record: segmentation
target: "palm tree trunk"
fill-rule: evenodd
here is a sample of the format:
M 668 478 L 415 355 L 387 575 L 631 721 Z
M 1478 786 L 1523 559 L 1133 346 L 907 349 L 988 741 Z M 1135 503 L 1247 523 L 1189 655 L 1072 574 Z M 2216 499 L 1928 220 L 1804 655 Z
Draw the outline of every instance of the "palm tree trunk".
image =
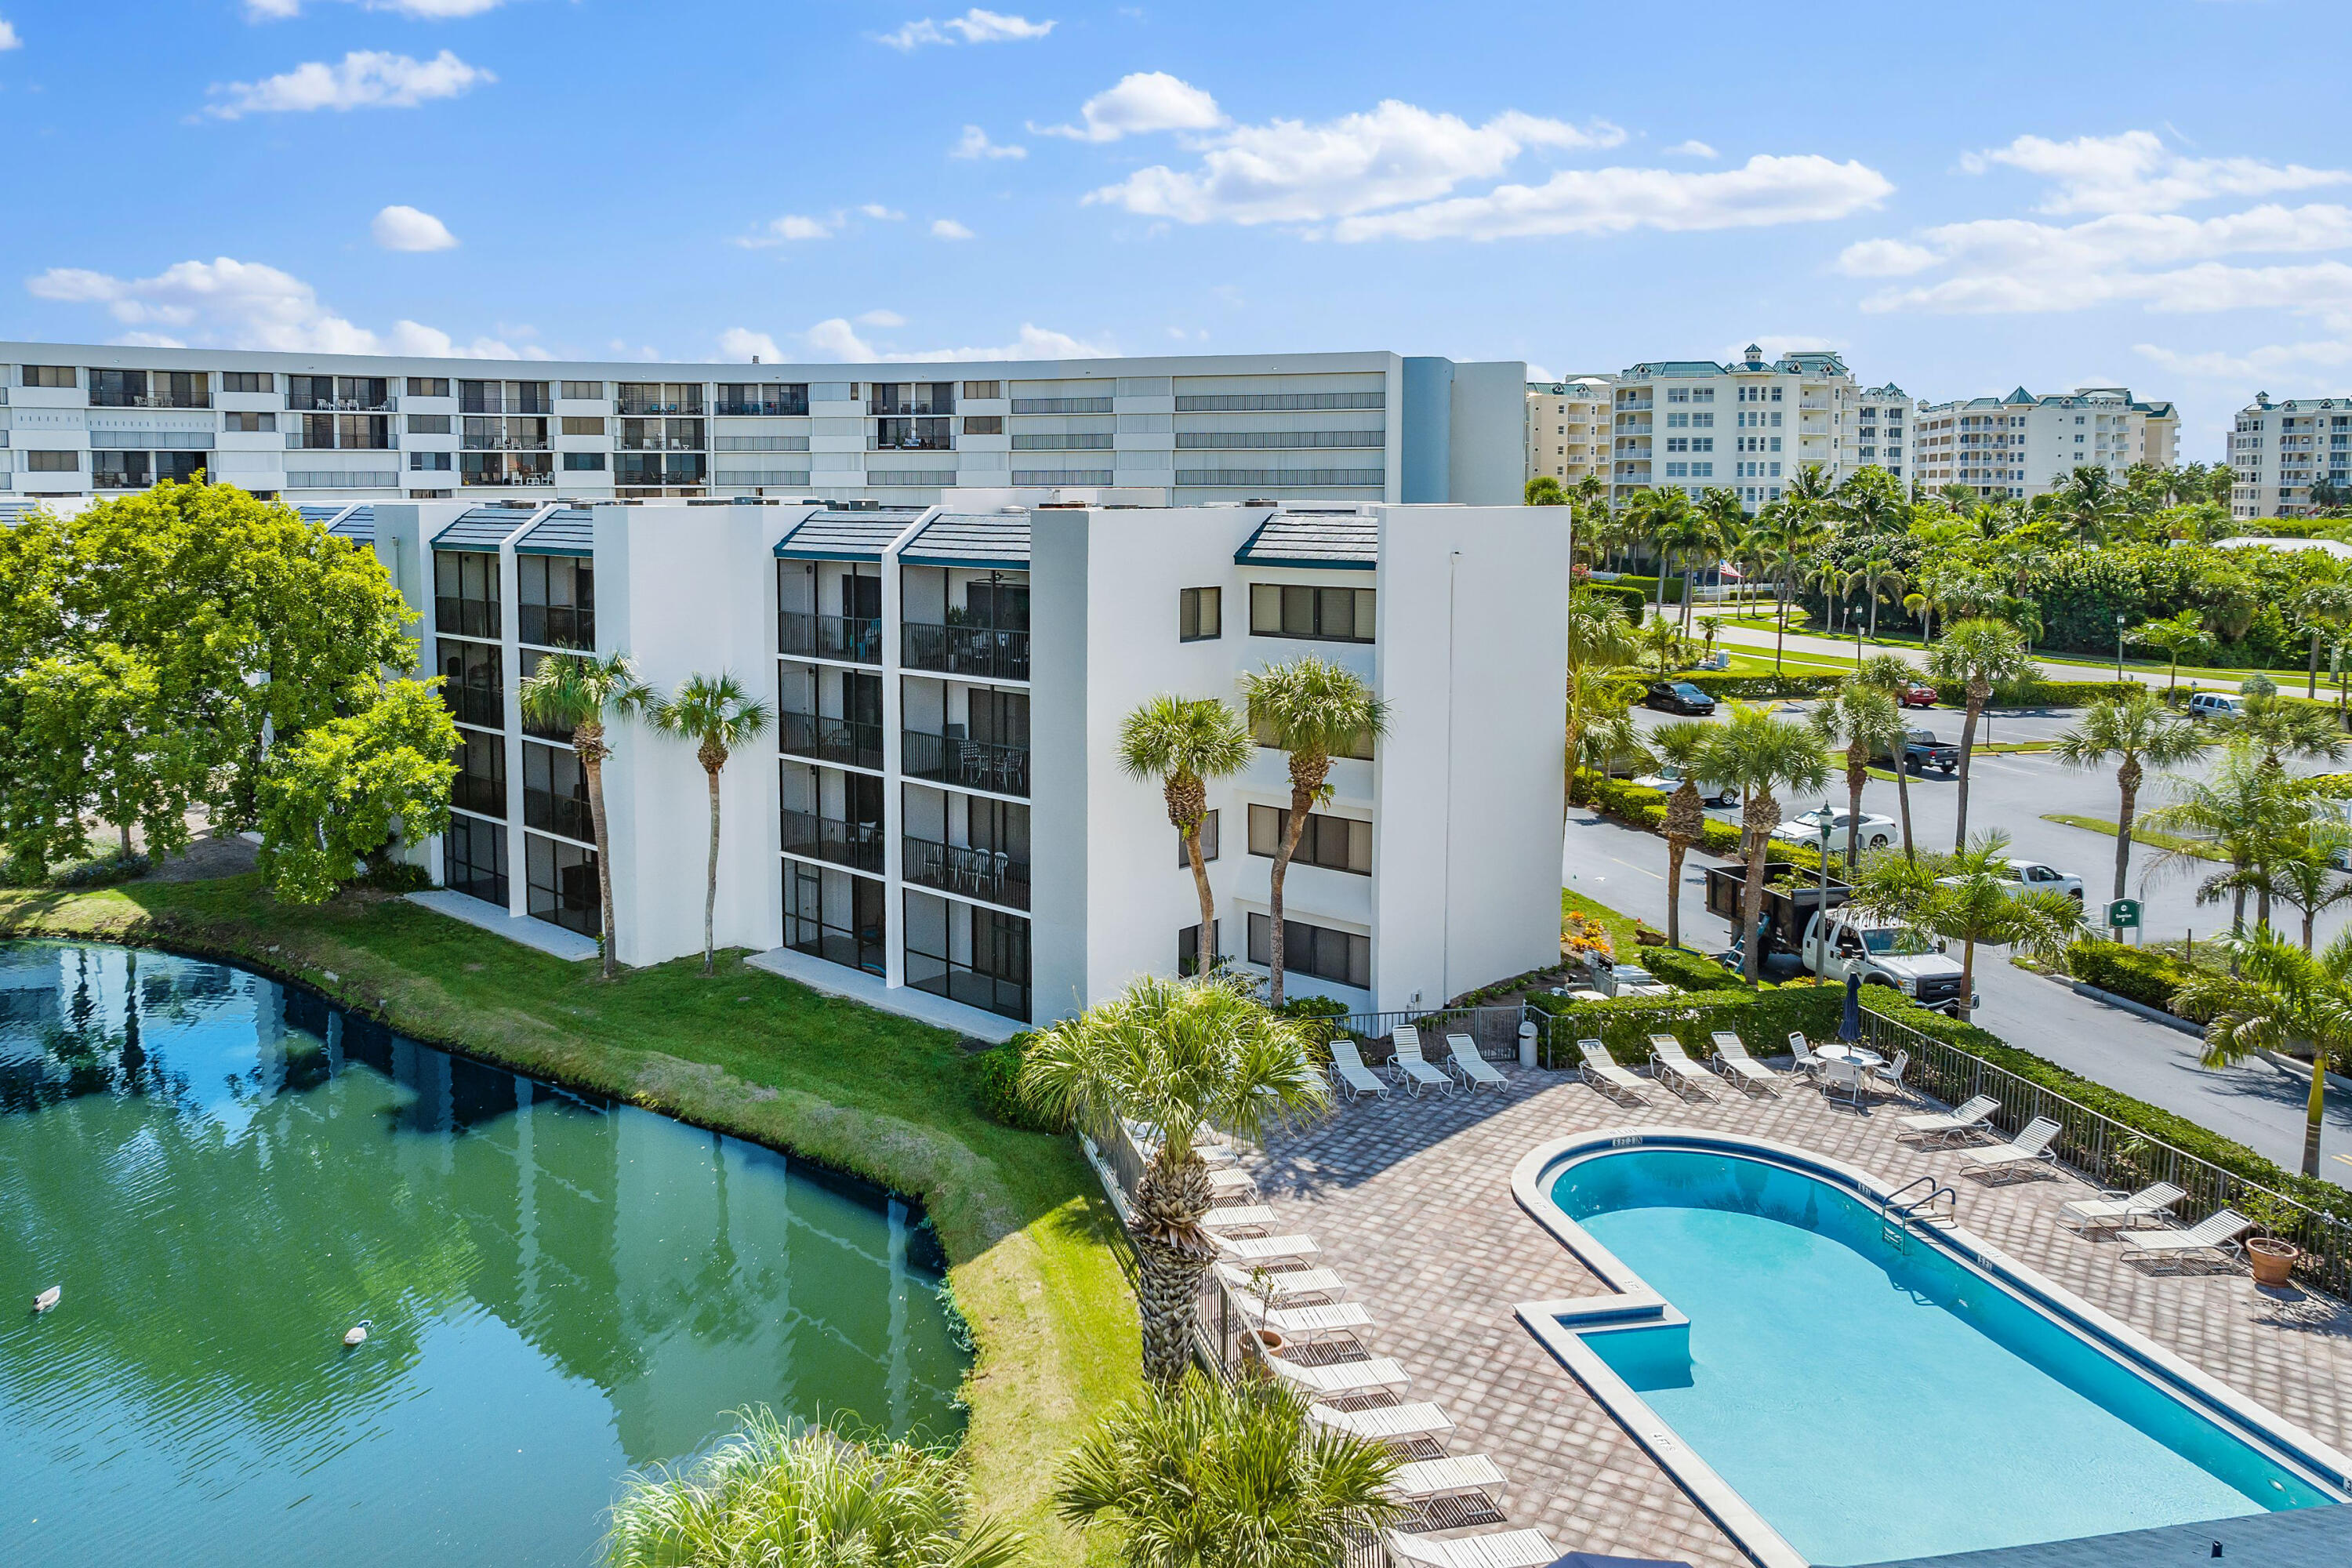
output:
M 1905 854 L 1907 863 L 1916 864 L 1916 856 L 1908 796 L 1907 781 L 1910 766 L 1906 754 L 1898 753 L 1891 759 L 1895 774 Z
M 2306 700 L 2315 700 L 2316 689 L 2316 679 L 2320 637 L 2319 632 L 2315 628 L 2311 634 L 2307 676 Z
M 1196 973 L 1205 973 L 1214 965 L 1216 942 L 1213 898 L 1199 841 L 1200 823 L 1196 820 L 1184 834 L 1188 862 L 1195 883 L 1201 915 L 1200 943 L 1196 951 Z
M 2121 900 L 2127 896 L 2127 879 L 2137 790 L 2142 776 L 2137 756 L 2127 754 L 2118 772 L 2120 805 L 2116 837 L 2117 844 L 2112 899 Z
M 709 823 L 704 918 L 704 960 L 702 972 L 705 976 L 712 975 L 714 969 L 714 921 L 720 839 L 720 773 L 718 768 L 707 767 L 709 804 Z
M 1138 1299 L 1144 1375 L 1156 1386 L 1171 1390 L 1181 1382 L 1191 1363 L 1190 1324 L 1202 1280 L 1213 1258 L 1214 1248 L 1198 1225 L 1212 1201 L 1207 1167 L 1195 1154 L 1181 1169 L 1166 1170 L 1158 1158 L 1147 1163 L 1138 1181 L 1130 1235 L 1139 1257 Z
M 1781 591 L 1779 600 L 1779 611 L 1776 620 L 1776 637 L 1775 667 L 1776 675 L 1781 673 L 1787 616 L 1789 607 L 1790 585 L 1789 571 L 1785 563 L 1781 576 Z
M 2316 1179 L 2320 1173 L 2320 1159 L 2326 1086 L 2328 1065 L 2328 1052 L 2315 1048 L 2312 1064 L 2312 1078 L 2306 1103 L 2306 1124 L 2301 1166 L 2305 1177 Z
M 597 856 L 597 873 L 600 904 L 601 973 L 608 981 L 616 975 L 614 900 L 613 896 L 606 812 L 602 785 L 602 763 L 606 751 L 601 740 L 601 726 L 582 725 L 574 731 L 574 747 L 588 784 L 593 838 Z
M 1955 854 L 1965 850 L 1971 758 L 1974 740 L 1981 707 L 1971 681 L 1967 699 L 1962 733 L 1960 741 L 1956 800 L 1957 816 L 1954 846 Z
M 2302 912 L 2302 949 L 2306 955 L 2311 955 L 2314 951 L 2315 909 L 2306 908 Z
M 1760 792 L 1748 802 L 1743 810 L 1742 825 L 1746 838 L 1747 870 L 1742 891 L 1742 928 L 1743 973 L 1751 985 L 1760 980 L 1762 952 L 1757 930 L 1764 882 L 1764 868 L 1770 829 L 1779 823 L 1779 803 L 1767 792 Z
M 1973 980 L 1974 938 L 1969 938 L 1963 941 L 1963 963 L 1962 983 L 1957 1003 L 1956 1012 L 1961 1022 L 1970 1021 L 1974 995 Z
M 1666 839 L 1669 867 L 1668 910 L 1666 926 L 1667 945 L 1669 949 L 1679 949 L 1679 912 L 1682 874 L 1686 847 L 1679 836 L 1669 836 Z
M 1848 749 L 1846 770 L 1850 805 L 1848 842 L 1846 856 L 1849 882 L 1853 880 L 1858 865 L 1859 843 L 1859 820 L 1862 814 L 1862 800 L 1866 781 L 1867 758 L 1861 742 L 1857 739 Z
M 1320 792 L 1321 779 L 1303 780 L 1294 765 L 1289 823 L 1270 872 L 1269 913 L 1270 924 L 1269 1005 L 1277 1008 L 1283 1005 L 1286 953 L 1284 936 L 1284 898 L 1287 868 L 1303 837 L 1305 824 Z

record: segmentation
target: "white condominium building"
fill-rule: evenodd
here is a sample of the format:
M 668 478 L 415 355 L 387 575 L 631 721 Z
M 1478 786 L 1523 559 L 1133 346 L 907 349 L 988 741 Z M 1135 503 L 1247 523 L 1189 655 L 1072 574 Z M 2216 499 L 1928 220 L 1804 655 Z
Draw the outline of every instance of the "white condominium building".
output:
M 1918 489 L 1933 490 L 1955 484 L 1969 487 L 1982 498 L 2031 500 L 2062 485 L 2077 467 L 2102 467 L 2118 480 L 2136 463 L 2169 467 L 2174 463 L 2179 418 L 2172 403 L 2136 400 L 2127 387 L 2083 387 L 2064 395 L 2032 395 L 2021 387 L 2003 398 L 1981 398 L 1920 405 L 1916 416 L 1915 474 Z
M 2352 396 L 2273 402 L 2265 392 L 2238 415 L 2230 441 L 2230 459 L 2233 473 L 2231 516 L 2248 519 L 2300 516 L 2308 509 L 2310 486 L 2324 481 L 2340 492 L 2352 491 Z
M 1496 504 L 1516 503 L 1523 491 L 1523 364 L 1471 364 L 1375 353 L 980 363 L 912 366 L 499 362 L 0 342 L 0 493 L 58 498 L 117 493 L 196 473 L 287 500 L 695 499 L 768 495 L 925 504 L 952 487 L 1149 488 L 1165 503 L 1302 499 Z
M 1612 470 L 1612 433 L 1614 377 L 1591 374 L 1557 382 L 1529 382 L 1526 388 L 1526 481 L 1548 475 L 1570 492 L 1587 477 L 1597 476 L 1607 483 Z
M 515 689 L 540 660 L 565 648 L 627 649 L 663 690 L 694 672 L 735 671 L 772 703 L 775 726 L 726 765 L 716 940 L 814 984 L 982 1033 L 1062 1016 L 1146 973 L 1174 974 L 1212 952 L 1262 970 L 1268 956 L 1271 855 L 1288 821 L 1286 758 L 1265 749 L 1238 775 L 1212 783 L 1203 837 L 1220 928 L 1202 940 L 1194 886 L 1157 784 L 1126 777 L 1115 754 L 1121 720 L 1159 692 L 1238 699 L 1239 676 L 1310 652 L 1355 669 L 1390 704 L 1391 731 L 1338 763 L 1286 880 L 1288 985 L 1383 1011 L 1426 1005 L 1556 961 L 1568 535 L 1551 509 L 1392 506 L 1143 508 L 1044 503 L 1007 491 L 964 491 L 929 508 L 668 501 L 589 507 L 408 502 L 314 509 L 333 532 L 370 543 L 423 619 L 419 634 L 464 738 L 450 833 L 413 851 L 444 889 L 425 898 L 493 929 L 597 931 L 596 866 L 583 777 L 566 736 L 527 725 Z M 620 960 L 653 963 L 700 948 L 707 786 L 692 746 L 620 723 L 604 772 Z
M 1780 497 L 1787 481 L 1807 465 L 1819 465 L 1832 484 L 1863 467 L 1879 467 L 1905 479 L 1908 395 L 1893 384 L 1864 389 L 1836 353 L 1798 351 L 1768 361 L 1754 343 L 1738 362 L 1685 361 L 1647 363 L 1629 367 L 1615 379 L 1612 489 L 1620 500 L 1643 488 L 1684 488 L 1696 499 L 1710 488 L 1732 489 L 1750 511 Z

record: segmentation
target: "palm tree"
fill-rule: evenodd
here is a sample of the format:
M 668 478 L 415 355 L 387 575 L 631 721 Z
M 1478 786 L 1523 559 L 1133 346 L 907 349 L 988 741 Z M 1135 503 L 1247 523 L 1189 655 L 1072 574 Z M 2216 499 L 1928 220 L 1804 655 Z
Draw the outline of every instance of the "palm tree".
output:
M 1894 698 L 1916 679 L 1916 669 L 1898 654 L 1885 652 L 1868 656 L 1849 679 L 1853 685 L 1872 689 Z M 1896 731 L 1890 758 L 1896 784 L 1906 860 L 1916 860 L 1916 849 L 1908 795 L 1909 766 L 1906 748 L 1908 739 L 1908 724 L 1902 715 L 1898 702 Z
M 2332 811 L 2313 811 L 2302 832 L 2283 848 L 2268 879 L 2276 899 L 2295 908 L 2301 916 L 2301 947 L 2305 953 L 2313 952 L 2316 918 L 2327 910 L 2352 901 L 2352 880 L 2340 876 L 2338 868 L 2352 853 L 2352 826 Z
M 1678 564 L 1682 588 L 1679 619 L 1686 624 L 1690 610 L 1694 562 L 1723 545 L 1720 521 L 1711 513 L 1693 505 L 1685 491 L 1675 489 L 1663 492 L 1663 499 L 1652 506 L 1649 522 L 1650 536 L 1661 551 L 1660 586 L 1663 595 L 1666 563 L 1670 558 Z
M 2123 499 L 2105 468 L 2087 465 L 2076 467 L 2060 484 L 2052 498 L 2054 511 L 2075 529 L 2084 544 L 2099 542 L 2123 513 Z
M 1160 782 L 1170 821 L 1179 832 L 1196 888 L 1201 913 L 1199 963 L 1203 971 L 1213 965 L 1217 954 L 1214 901 L 1200 842 L 1201 826 L 1206 816 L 1206 781 L 1231 775 L 1245 767 L 1255 749 L 1247 727 L 1227 703 L 1215 698 L 1186 699 L 1162 693 L 1136 708 L 1122 721 L 1118 749 L 1120 764 L 1130 778 Z
M 2199 869 L 2210 862 L 2196 852 L 2200 846 L 2221 851 L 2230 868 L 2204 876 L 2196 896 L 2200 905 L 2231 899 L 2233 934 L 2242 934 L 2247 893 L 2258 894 L 2257 925 L 2268 928 L 2269 869 L 2284 843 L 2290 843 L 2310 814 L 2312 789 L 2265 763 L 2252 743 L 2241 741 L 2229 744 L 2213 768 L 2201 779 L 2175 774 L 2168 779 L 2172 798 L 2168 804 L 2140 815 L 2138 827 L 2171 835 L 2180 841 L 2162 850 L 2150 870 Z
M 2015 628 L 2003 622 L 1974 617 L 1948 626 L 1941 640 L 1928 651 L 1928 668 L 1935 680 L 1962 685 L 1965 696 L 1965 715 L 1959 748 L 1955 853 L 1965 847 L 1971 755 L 1978 724 L 1995 688 L 2033 679 L 2037 673 Z
M 1636 662 L 1642 648 L 1616 598 L 1586 589 L 1571 593 L 1568 609 L 1568 672 L 1565 695 L 1563 819 L 1569 807 L 1576 770 L 1588 762 L 1585 737 L 1588 728 L 1622 719 L 1636 686 L 1615 672 Z
M 1890 589 L 1897 597 L 1909 584 L 1906 575 L 1895 566 L 1893 557 L 1881 549 L 1868 553 L 1854 563 L 1856 579 L 1868 598 L 1868 638 L 1875 641 L 1875 622 L 1878 605 Z
M 2217 717 L 2216 727 L 2233 739 L 2242 740 L 2261 754 L 2263 766 L 2274 773 L 2281 772 L 2287 757 L 2334 760 L 2343 757 L 2347 740 L 2334 715 L 2323 707 L 2295 702 L 2268 691 L 2246 695 L 2238 713 Z
M 1761 946 L 1754 939 L 1760 905 L 1770 832 L 1782 819 L 1776 790 L 1784 786 L 1803 792 L 1820 788 L 1829 777 L 1828 764 L 1814 731 L 1801 722 L 1776 717 L 1769 708 L 1734 701 L 1728 719 L 1713 726 L 1701 771 L 1708 778 L 1738 789 L 1742 798 L 1743 852 L 1748 863 L 1742 901 L 1744 972 L 1751 984 L 1760 977 Z
M 1194 1372 L 1175 1389 L 1151 1392 L 1108 1414 L 1065 1461 L 1055 1500 L 1061 1517 L 1082 1526 L 1109 1524 L 1122 1534 L 1118 1560 L 1133 1568 L 1341 1568 L 1358 1538 L 1376 1535 L 1404 1511 L 1386 1490 L 1402 1458 L 1390 1447 L 1344 1434 L 1308 1419 L 1306 1401 L 1276 1383 L 1253 1380 L 1221 1385 Z
M 1974 951 L 1979 943 L 2016 946 L 2039 958 L 2053 959 L 2083 935 L 2084 908 L 2069 895 L 2048 891 L 2021 892 L 2007 876 L 2009 836 L 1993 829 L 1959 852 L 1928 856 L 1915 864 L 1879 856 L 1856 876 L 1854 903 L 1863 910 L 1962 945 L 1962 981 L 1958 1013 L 1966 1020 L 1973 1005 Z
M 1523 504 L 1529 506 L 1561 506 L 1567 503 L 1566 494 L 1557 479 L 1549 475 L 1541 475 L 1527 481 L 1523 491 Z
M 1646 622 L 1634 635 L 1643 653 L 1654 661 L 1657 674 L 1662 678 L 1668 674 L 1682 654 L 1686 641 L 1678 624 L 1661 616 Z
M 2179 662 L 2182 654 L 2210 647 L 2214 639 L 2205 627 L 2197 610 L 2184 610 L 2168 619 L 2150 621 L 2126 634 L 2129 640 L 2159 650 L 2169 658 L 2170 674 L 2168 689 L 2177 689 Z
M 586 782 L 597 864 L 603 976 L 610 980 L 616 973 L 614 903 L 612 889 L 610 846 L 603 787 L 603 763 L 610 752 L 605 729 L 607 715 L 618 720 L 648 712 L 655 701 L 651 689 L 639 679 L 628 654 L 618 650 L 608 654 L 562 654 L 548 656 L 518 687 L 519 702 L 526 721 L 541 728 L 571 731 L 574 751 Z
M 1687 849 L 1702 838 L 1706 821 L 1700 786 L 1705 769 L 1709 765 L 1714 727 L 1698 721 L 1662 725 L 1648 735 L 1645 749 L 1659 763 L 1675 766 L 1682 776 L 1669 800 L 1662 828 L 1668 853 L 1668 912 L 1666 933 L 1668 947 L 1679 947 L 1679 912 L 1684 861 Z
M 1024 1098 L 1054 1116 L 1105 1126 L 1120 1118 L 1156 1129 L 1159 1141 L 1136 1183 L 1129 1226 L 1139 1265 L 1139 1305 L 1145 1374 L 1164 1389 L 1178 1384 L 1190 1360 L 1188 1323 L 1200 1283 L 1216 1252 L 1200 1222 L 1213 1202 L 1208 1168 L 1194 1147 L 1204 1123 L 1252 1140 L 1270 1126 L 1328 1104 L 1329 1089 L 1310 1060 L 1305 1027 L 1253 1001 L 1224 975 L 1180 982 L 1145 977 L 1120 995 L 1053 1026 L 1028 1048 L 1018 1084 Z
M 1245 709 L 1251 728 L 1287 752 L 1291 794 L 1287 828 L 1269 871 L 1270 973 L 1268 998 L 1274 1007 L 1283 1005 L 1285 973 L 1284 898 L 1286 873 L 1314 805 L 1328 796 L 1329 774 L 1335 757 L 1355 754 L 1386 732 L 1388 709 L 1360 679 L 1344 668 L 1310 655 L 1243 677 Z
M 655 731 L 698 743 L 697 757 L 707 774 L 709 816 L 704 921 L 703 974 L 710 975 L 714 969 L 714 916 L 719 862 L 720 827 L 720 775 L 731 752 L 757 738 L 767 728 L 771 715 L 765 702 L 753 700 L 730 672 L 716 677 L 691 674 L 669 699 L 653 703 L 647 720 Z
M 1899 774 L 1905 768 L 1905 727 L 1899 708 L 1891 693 L 1864 680 L 1859 671 L 1816 705 L 1810 721 L 1822 747 L 1843 747 L 1851 816 L 1858 823 L 1870 761 L 1880 753 L 1893 757 Z M 1860 831 L 1858 826 L 1850 830 L 1847 849 L 1849 877 L 1859 857 Z
M 2087 770 L 2115 760 L 2120 799 L 2112 899 L 2126 899 L 2137 796 L 2147 764 L 2165 770 L 2179 768 L 2207 751 L 2211 742 L 2193 725 L 2178 721 L 2148 688 L 2134 682 L 2121 691 L 2097 700 L 2074 727 L 2060 737 L 2054 751 L 2062 763 Z
M 605 1547 L 608 1568 L 828 1568 L 853 1562 L 877 1568 L 1003 1568 L 1021 1555 L 1024 1543 L 1018 1532 L 974 1512 L 961 1466 L 952 1451 L 783 1424 L 763 1407 L 742 1411 L 740 1430 L 683 1466 L 633 1474 L 612 1512 Z
M 1711 535 L 1700 547 L 1700 565 L 1714 565 L 1738 551 L 1748 521 L 1744 504 L 1735 489 L 1712 486 L 1705 491 L 1697 510 L 1710 526 Z M 1692 563 L 1687 554 L 1683 561 L 1684 592 L 1682 619 L 1686 634 L 1690 628 L 1694 609 Z
M 2269 931 L 2258 931 L 2250 939 L 2226 939 L 2237 973 L 2227 977 L 2198 973 L 2182 981 L 2174 1004 L 2190 1016 L 2207 1016 L 2205 1063 L 2210 1066 L 2231 1065 L 2259 1051 L 2311 1050 L 2313 1057 L 2301 1170 L 2305 1177 L 2318 1177 L 2327 1070 L 2352 1058 L 2352 931 L 2346 931 L 2315 958 Z

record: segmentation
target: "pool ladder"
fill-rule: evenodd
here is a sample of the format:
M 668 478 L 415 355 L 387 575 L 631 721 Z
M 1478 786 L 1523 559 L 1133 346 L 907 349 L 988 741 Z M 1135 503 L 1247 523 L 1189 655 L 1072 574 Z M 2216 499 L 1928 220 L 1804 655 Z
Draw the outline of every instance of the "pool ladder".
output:
M 1956 1224 L 1957 1192 L 1949 1184 L 1940 1184 L 1935 1176 L 1927 1174 L 1878 1199 L 1883 1240 L 1899 1249 L 1907 1246 L 1913 1223 Z

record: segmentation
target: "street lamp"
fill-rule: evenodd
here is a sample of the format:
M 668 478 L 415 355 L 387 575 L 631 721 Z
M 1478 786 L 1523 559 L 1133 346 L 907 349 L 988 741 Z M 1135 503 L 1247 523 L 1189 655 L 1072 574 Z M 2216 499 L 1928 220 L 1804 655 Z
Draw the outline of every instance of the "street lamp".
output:
M 2126 616 L 2124 612 L 2116 612 L 2114 617 L 2116 629 L 2116 678 L 2120 682 L 2124 678 L 2123 658 Z
M 1814 970 L 1817 984 L 1824 979 L 1829 955 L 1827 945 L 1829 932 L 1827 884 L 1833 808 L 1825 799 L 1817 813 L 1817 832 L 1820 843 L 1820 898 L 1814 926 L 1817 942 L 1822 944 L 1815 955 Z

